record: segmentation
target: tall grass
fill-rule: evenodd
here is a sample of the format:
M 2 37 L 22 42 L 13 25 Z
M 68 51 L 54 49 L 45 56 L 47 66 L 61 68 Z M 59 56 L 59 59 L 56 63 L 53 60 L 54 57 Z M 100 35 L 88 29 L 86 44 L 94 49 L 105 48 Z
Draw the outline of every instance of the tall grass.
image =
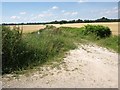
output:
M 69 33 L 63 31 L 58 28 L 52 27 L 50 27 L 52 28 L 48 27 L 43 30 L 38 31 L 41 33 L 39 34 L 36 32 L 35 32 L 31 34 L 26 34 L 24 37 L 24 41 L 30 45 L 32 49 L 33 48 L 34 48 L 36 55 L 37 58 L 35 59 L 40 63 L 48 62 L 48 61 L 53 59 L 54 57 L 58 56 L 71 49 L 75 49 L 76 47 L 75 43 L 70 43 L 73 42 L 74 42 L 74 40 L 68 37 L 66 37 L 67 33 L 69 36 Z
M 33 63 L 34 65 L 34 49 L 29 46 L 28 44 L 23 41 L 23 36 L 21 31 L 18 27 L 17 29 L 16 27 L 11 30 L 9 27 L 4 27 L 3 25 L 2 30 L 2 71 L 3 75 L 5 73 L 11 73 L 18 70 L 22 70 L 28 67 Z
M 109 49 L 113 50 L 119 53 L 120 53 L 120 48 L 119 50 L 120 44 L 119 39 L 120 41 L 120 36 L 110 36 L 110 37 L 98 40 L 95 41 L 97 44 L 103 47 L 105 47 Z
M 2 73 L 11 73 L 15 71 L 25 70 L 26 69 L 31 68 L 35 66 L 40 65 L 44 63 L 54 59 L 55 56 L 56 57 L 62 54 L 71 49 L 77 48 L 75 47 L 77 46 L 73 43 L 71 43 L 71 42 L 75 41 L 70 38 L 67 38 L 63 35 L 69 33 L 64 33 L 60 30 L 56 28 L 49 28 L 49 27 L 40 32 L 40 34 L 39 34 L 36 32 L 29 34 L 22 34 L 20 29 L 19 28 L 15 28 L 11 30 L 9 27 L 3 27 L 2 30 L 3 37 L 2 38 L 2 42 L 3 42 L 2 46 L 3 50 L 2 51 L 3 55 L 2 59 L 3 67 Z M 57 58 L 55 59 L 56 61 L 57 59 Z

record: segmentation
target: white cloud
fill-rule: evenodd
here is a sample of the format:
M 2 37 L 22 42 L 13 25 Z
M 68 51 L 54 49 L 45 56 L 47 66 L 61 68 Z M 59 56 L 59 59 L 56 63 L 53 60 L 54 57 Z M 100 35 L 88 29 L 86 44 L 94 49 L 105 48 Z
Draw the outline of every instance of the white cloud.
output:
M 78 3 L 82 3 L 87 1 L 86 0 L 79 0 Z
M 32 20 L 33 20 L 41 18 L 48 18 L 54 15 L 53 13 L 40 13 L 40 14 L 35 16 L 35 14 L 33 18 L 32 16 Z
M 39 14 L 38 17 L 45 17 L 45 15 L 43 14 Z
M 52 9 L 55 10 L 59 8 L 60 7 L 54 6 L 53 5 Z
M 118 11 L 119 11 L 117 7 L 111 7 L 113 8 L 109 8 L 97 10 L 98 9 L 92 10 L 90 11 L 91 15 L 94 15 L 92 16 L 97 18 L 98 17 L 104 17 L 102 16 L 109 18 L 117 18 L 118 16 Z M 98 15 L 98 13 L 99 13 L 99 14 Z
M 111 9 L 107 9 L 100 12 L 102 13 L 99 14 L 106 15 L 113 15 L 118 13 L 118 9 L 119 8 L 115 7 Z
M 118 10 L 119 12 L 118 7 L 113 7 L 108 9 L 95 10 L 97 9 L 93 10 L 90 11 L 91 15 L 93 15 L 93 18 L 95 15 L 96 19 L 98 17 L 104 17 L 102 16 L 110 18 L 117 17 L 118 17 Z M 99 13 L 99 14 L 98 15 L 98 13 Z
M 20 12 L 21 15 L 25 15 L 27 13 L 25 12 Z
M 77 15 L 79 13 L 77 12 L 72 12 L 72 15 Z
M 60 11 L 63 13 L 66 11 L 64 10 Z
M 35 15 L 33 14 L 29 15 L 32 17 Z
M 51 13 L 41 13 L 43 14 L 39 14 L 38 17 L 48 17 L 54 15 Z
M 77 15 L 79 13 L 77 12 L 66 12 L 62 15 Z
M 28 20 L 32 21 L 36 20 L 38 17 L 37 15 L 36 17 L 32 17 Z
M 115 10 L 119 8 L 117 7 L 112 8 L 115 9 Z
M 31 14 L 30 17 L 29 21 L 37 21 L 38 19 L 42 19 L 40 20 L 44 19 L 48 18 L 48 19 L 54 15 L 52 12 L 50 12 L 44 11 L 46 12 L 41 12 L 41 13 L 34 15 L 36 14 Z
M 18 16 L 12 16 L 9 18 L 14 19 L 20 19 L 20 17 Z

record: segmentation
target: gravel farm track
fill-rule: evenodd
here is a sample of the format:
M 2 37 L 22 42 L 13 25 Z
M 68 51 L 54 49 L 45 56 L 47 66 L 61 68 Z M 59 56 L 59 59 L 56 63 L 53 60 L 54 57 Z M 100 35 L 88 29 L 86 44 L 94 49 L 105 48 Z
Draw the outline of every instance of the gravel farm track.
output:
M 38 70 L 31 73 L 27 75 L 21 75 L 18 77 L 17 78 L 13 76 L 9 75 L 5 75 L 3 78 L 3 87 L 8 88 L 118 88 L 118 53 L 105 49 L 107 48 L 100 47 L 94 44 L 87 44 L 83 45 L 79 45 L 77 49 L 73 50 L 71 50 L 67 53 L 66 54 L 63 61 L 56 66 L 58 67 L 52 68 L 51 68 L 47 66 L 42 67 Z

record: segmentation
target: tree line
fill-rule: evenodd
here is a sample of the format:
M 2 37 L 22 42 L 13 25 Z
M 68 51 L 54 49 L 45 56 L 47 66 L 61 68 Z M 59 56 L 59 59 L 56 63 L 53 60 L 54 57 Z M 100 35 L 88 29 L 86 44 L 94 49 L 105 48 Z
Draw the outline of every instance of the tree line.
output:
M 94 20 L 84 20 L 80 19 L 76 20 L 68 20 L 70 21 L 64 20 L 58 21 L 56 20 L 51 22 L 41 23 L 37 22 L 33 23 L 16 23 L 18 24 L 14 23 L 10 23 L 8 24 L 6 23 L 2 23 L 2 25 L 33 25 L 46 24 L 61 24 L 74 23 L 89 23 L 102 22 L 119 22 L 120 20 L 120 19 L 109 19 L 105 17 L 102 17 L 102 18 Z

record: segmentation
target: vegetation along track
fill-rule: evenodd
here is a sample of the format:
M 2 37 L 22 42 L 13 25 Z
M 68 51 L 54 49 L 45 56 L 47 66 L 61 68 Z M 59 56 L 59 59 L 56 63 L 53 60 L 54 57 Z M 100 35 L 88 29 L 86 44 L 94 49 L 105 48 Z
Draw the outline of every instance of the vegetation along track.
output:
M 118 53 L 116 52 L 119 52 L 118 47 L 118 37 L 120 36 L 112 36 L 109 28 L 108 27 L 87 25 L 86 27 L 80 28 L 71 28 L 65 27 L 57 28 L 53 26 L 48 26 L 44 29 L 39 31 L 27 34 L 22 34 L 20 33 L 18 28 L 17 31 L 12 31 L 11 32 L 9 28 L 2 28 L 4 29 L 3 36 L 4 36 L 3 41 L 5 40 L 4 44 L 4 51 L 10 53 L 4 53 L 3 51 L 4 57 L 4 62 L 3 64 L 5 68 L 4 67 L 3 83 L 3 87 L 33 87 L 31 88 L 40 87 L 53 87 L 81 87 L 79 88 L 86 87 L 95 87 L 93 88 L 101 87 L 99 88 L 105 87 L 109 88 L 110 87 L 117 88 L 118 86 L 118 71 L 118 67 L 117 69 L 118 63 Z M 20 75 L 16 73 L 22 72 L 25 70 L 31 70 L 32 67 L 33 71 L 33 72 L 28 73 Z M 10 59 L 6 58 L 8 55 L 5 54 L 10 54 Z M 15 43 L 11 43 L 15 41 L 18 41 Z M 100 46 L 103 46 L 107 48 L 103 48 Z M 27 57 L 23 56 L 27 54 Z M 90 28 L 94 28 L 94 30 L 92 29 Z M 102 33 L 101 31 L 102 28 Z M 13 46 L 15 47 L 10 47 Z M 67 53 L 66 55 L 64 54 Z

